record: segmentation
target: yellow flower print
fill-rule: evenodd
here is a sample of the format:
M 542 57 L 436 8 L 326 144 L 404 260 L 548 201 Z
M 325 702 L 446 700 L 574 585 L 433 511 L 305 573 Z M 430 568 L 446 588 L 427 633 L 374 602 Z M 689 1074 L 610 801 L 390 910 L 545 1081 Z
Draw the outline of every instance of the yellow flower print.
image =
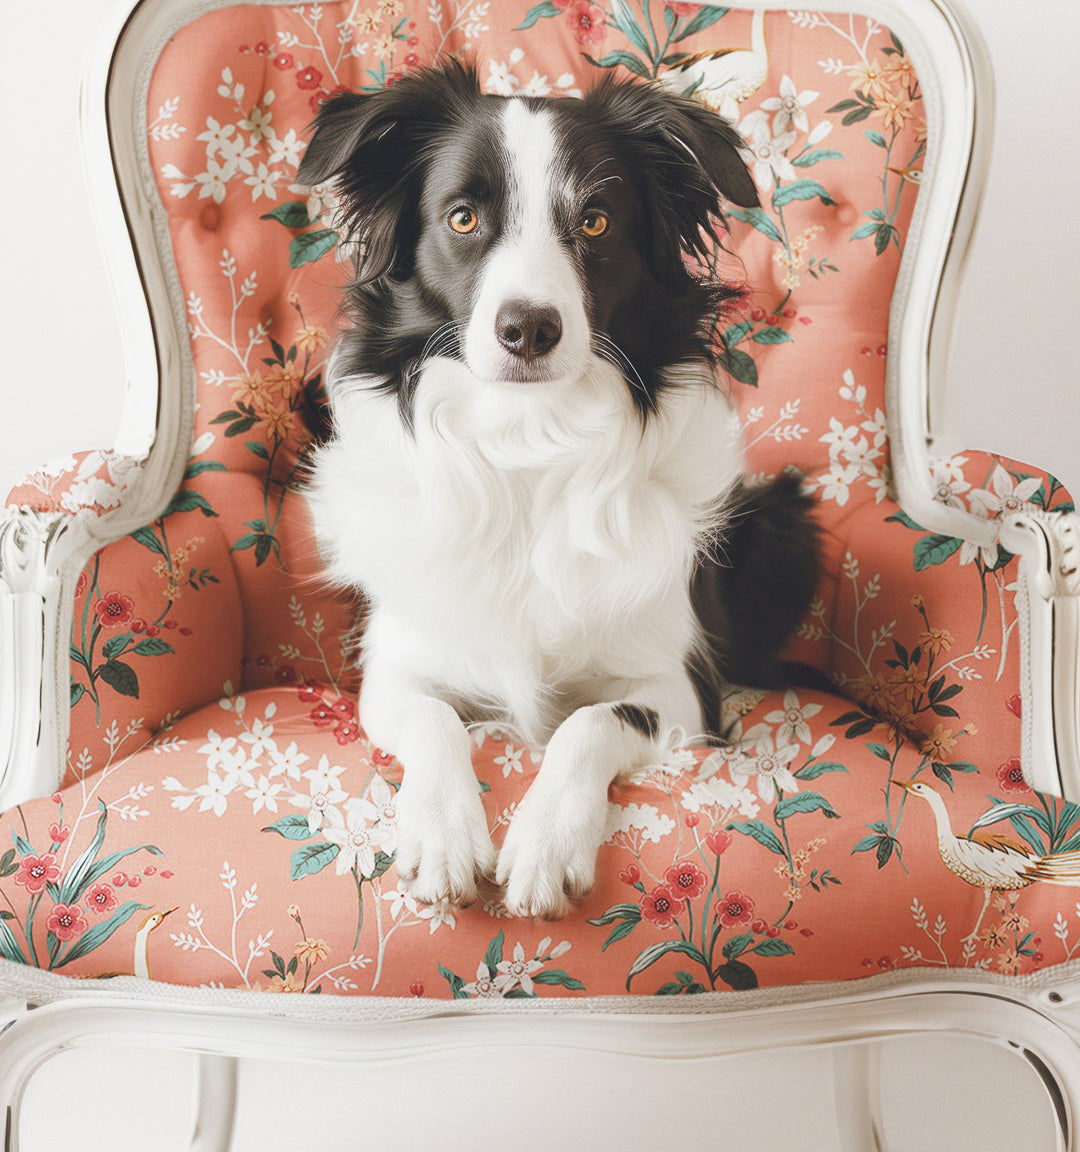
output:
M 852 90 L 860 91 L 875 101 L 885 96 L 889 90 L 888 79 L 880 62 L 875 59 L 862 65 L 855 66 L 850 70 L 853 78 L 850 86 Z
M 953 749 L 958 735 L 945 728 L 943 724 L 939 723 L 934 726 L 932 734 L 924 739 L 921 744 L 920 749 L 924 754 L 930 756 L 933 761 L 942 762 Z
M 378 37 L 374 42 L 372 50 L 377 58 L 386 60 L 390 60 L 393 55 L 395 44 L 394 39 L 392 35 L 386 35 Z
M 905 56 L 896 55 L 891 57 L 882 70 L 883 75 L 889 82 L 902 84 L 911 92 L 917 82 L 917 77 L 911 61 Z
M 265 382 L 262 376 L 258 374 L 253 375 L 245 374 L 238 379 L 238 386 L 233 393 L 232 402 L 236 405 L 242 404 L 250 408 L 261 402 L 266 390 Z
M 902 129 L 906 122 L 913 116 L 913 103 L 905 94 L 889 91 L 880 97 L 875 97 L 875 110 L 872 115 L 881 116 L 885 127 L 890 128 Z
M 279 400 L 267 405 L 261 415 L 268 435 L 282 440 L 286 439 L 293 427 L 295 420 L 295 414 L 283 400 Z
M 326 959 L 330 951 L 329 944 L 324 940 L 310 937 L 296 944 L 295 955 L 306 964 L 314 964 L 319 961 Z
M 947 629 L 935 628 L 929 628 L 919 635 L 917 642 L 922 649 L 936 655 L 950 650 L 954 641 L 952 634 Z
M 327 334 L 324 329 L 312 326 L 307 326 L 297 330 L 294 339 L 299 350 L 303 352 L 315 352 L 326 344 Z
M 353 23 L 357 29 L 362 34 L 369 34 L 378 30 L 381 25 L 381 18 L 378 12 L 373 9 L 368 9 L 357 14 L 353 19 Z
M 404 7 L 400 0 L 380 0 L 378 9 L 382 16 L 393 19 L 403 15 Z

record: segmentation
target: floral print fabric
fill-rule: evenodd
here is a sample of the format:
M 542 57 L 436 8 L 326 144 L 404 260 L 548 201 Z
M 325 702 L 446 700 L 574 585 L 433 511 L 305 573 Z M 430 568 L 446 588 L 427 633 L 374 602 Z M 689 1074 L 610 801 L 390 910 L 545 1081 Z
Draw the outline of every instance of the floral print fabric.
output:
M 885 967 L 981 967 L 1011 975 L 1071 959 L 1078 930 L 1071 887 L 1036 878 L 1016 889 L 981 887 L 949 870 L 941 831 L 1033 859 L 1073 852 L 1080 842 L 1074 807 L 1027 791 L 1020 768 L 1016 558 L 923 529 L 892 502 L 884 388 L 889 304 L 928 148 L 919 81 L 900 41 L 874 20 L 803 11 L 758 13 L 698 4 L 385 0 L 367 5 L 235 6 L 202 15 L 165 45 L 151 81 L 147 117 L 150 166 L 164 207 L 191 339 L 198 409 L 184 482 L 160 517 L 94 556 L 76 587 L 71 654 L 71 742 L 62 790 L 4 815 L 0 832 L 0 956 L 74 975 L 132 972 L 178 983 L 329 993 L 442 997 L 667 994 L 858 977 Z M 737 309 L 719 321 L 722 370 L 741 409 L 751 471 L 763 477 L 795 464 L 818 500 L 827 572 L 789 654 L 827 674 L 837 692 L 735 693 L 727 703 L 734 743 L 724 750 L 684 749 L 613 791 L 595 891 L 570 919 L 549 925 L 507 919 L 493 890 L 470 909 L 441 914 L 401 892 L 394 869 L 394 795 L 402 767 L 368 743 L 356 720 L 352 603 L 326 591 L 299 486 L 301 450 L 323 423 L 323 379 L 348 257 L 337 236 L 333 190 L 296 184 L 307 124 L 329 94 L 381 88 L 409 70 L 461 52 L 473 56 L 487 92 L 572 98 L 610 69 L 690 93 L 739 126 L 762 207 L 734 210 L 709 270 L 745 288 Z M 991 521 L 1017 506 L 1070 507 L 1054 477 L 1001 457 L 970 451 L 932 463 L 935 498 Z M 108 517 L 141 464 L 94 452 L 33 474 L 9 501 L 77 515 Z M 475 763 L 496 842 L 540 761 L 538 752 L 477 731 Z M 937 799 L 901 787 L 924 781 Z

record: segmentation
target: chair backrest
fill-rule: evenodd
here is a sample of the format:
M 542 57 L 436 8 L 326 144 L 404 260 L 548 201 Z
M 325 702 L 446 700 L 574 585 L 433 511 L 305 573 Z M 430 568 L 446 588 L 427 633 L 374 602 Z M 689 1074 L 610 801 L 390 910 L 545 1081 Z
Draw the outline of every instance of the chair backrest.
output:
M 352 0 L 301 6 L 145 0 L 124 32 L 110 96 L 111 144 L 132 229 L 143 240 L 143 270 L 164 371 L 152 449 L 140 474 L 144 491 L 174 492 L 92 559 L 76 592 L 71 658 L 72 747 L 78 750 L 107 719 L 152 729 L 222 689 L 315 680 L 342 694 L 352 683 L 348 635 L 353 605 L 319 585 L 319 564 L 297 483 L 300 454 L 321 418 L 322 384 L 347 267 L 338 250 L 332 190 L 296 184 L 306 128 L 323 99 L 341 89 L 372 90 L 450 54 L 474 59 L 487 92 L 571 98 L 611 70 L 689 92 L 738 124 L 761 196 L 761 209 L 733 209 L 717 261 L 720 274 L 748 286 L 743 306 L 724 321 L 722 366 L 743 413 L 751 473 L 769 474 L 796 465 L 820 497 L 831 571 L 820 610 L 793 653 L 834 676 L 858 699 L 872 665 L 831 626 L 848 581 L 851 539 L 881 518 L 891 485 L 898 485 L 907 510 L 904 549 L 924 538 L 923 570 L 958 551 L 945 534 L 993 540 L 979 509 L 954 506 L 956 462 L 926 467 L 928 339 L 963 186 L 975 161 L 970 66 L 954 21 L 931 0 L 909 5 L 867 3 L 861 15 L 634 0 L 482 3 L 477 0 L 382 0 L 363 8 Z M 97 486 L 81 502 L 108 516 L 116 462 L 103 457 L 78 465 Z M 57 501 L 64 484 L 45 478 Z

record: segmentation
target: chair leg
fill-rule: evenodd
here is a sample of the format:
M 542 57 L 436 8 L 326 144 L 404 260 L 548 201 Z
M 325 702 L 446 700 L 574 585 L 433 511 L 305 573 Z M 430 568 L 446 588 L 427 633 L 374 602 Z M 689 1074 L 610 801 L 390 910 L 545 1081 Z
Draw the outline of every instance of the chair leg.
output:
M 197 1058 L 194 1125 L 191 1142 L 191 1152 L 229 1152 L 232 1142 L 237 1098 L 238 1060 L 227 1056 L 199 1054 Z
M 840 1152 L 886 1152 L 881 1104 L 881 1045 L 878 1041 L 855 1045 L 840 1045 L 833 1049 L 834 1094 Z

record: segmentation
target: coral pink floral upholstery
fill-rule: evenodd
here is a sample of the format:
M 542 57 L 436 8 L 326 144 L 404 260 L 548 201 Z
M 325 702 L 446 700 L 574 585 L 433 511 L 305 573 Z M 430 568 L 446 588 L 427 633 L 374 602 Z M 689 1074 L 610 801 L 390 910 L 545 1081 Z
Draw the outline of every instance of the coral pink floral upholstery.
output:
M 1018 975 L 1070 960 L 1080 943 L 1076 890 L 1037 879 L 1015 891 L 984 891 L 946 869 L 934 820 L 1045 856 L 1080 847 L 1080 808 L 1030 792 L 1020 770 L 1019 646 L 1014 557 L 921 529 L 890 498 L 884 388 L 888 309 L 928 147 L 919 82 L 899 40 L 873 21 L 805 12 L 753 13 L 690 3 L 386 1 L 369 5 L 237 6 L 202 15 L 165 44 L 149 87 L 148 149 L 190 331 L 198 409 L 185 481 L 161 517 L 95 555 L 76 588 L 71 646 L 71 754 L 61 790 L 0 817 L 0 956 L 74 976 L 147 973 L 156 981 L 277 991 L 441 997 L 675 994 L 855 978 L 886 968 L 971 968 Z M 818 500 L 828 571 L 789 655 L 826 673 L 837 691 L 734 692 L 726 704 L 734 743 L 720 750 L 682 748 L 613 791 L 595 891 L 570 918 L 550 923 L 508 919 L 493 889 L 471 908 L 448 913 L 417 904 L 397 886 L 394 799 L 402 767 L 367 741 L 356 720 L 350 603 L 325 591 L 297 477 L 299 453 L 321 419 L 322 384 L 345 267 L 337 252 L 332 190 L 296 184 L 305 128 L 325 96 L 343 88 L 374 89 L 446 54 L 470 54 L 488 91 L 573 97 L 609 68 L 690 90 L 739 123 L 761 193 L 761 210 L 734 210 L 717 269 L 747 287 L 740 310 L 725 319 L 723 365 L 743 414 L 752 472 L 799 466 Z M 1016 506 L 1069 507 L 1054 478 L 1013 461 L 973 451 L 932 463 L 936 498 L 991 520 Z M 15 504 L 106 519 L 141 463 L 93 452 L 34 474 L 9 499 Z M 474 761 L 496 842 L 537 769 L 540 753 L 477 730 Z M 767 53 L 768 79 L 739 103 L 710 88 L 721 46 Z M 933 787 L 943 809 L 895 785 L 917 779 Z

